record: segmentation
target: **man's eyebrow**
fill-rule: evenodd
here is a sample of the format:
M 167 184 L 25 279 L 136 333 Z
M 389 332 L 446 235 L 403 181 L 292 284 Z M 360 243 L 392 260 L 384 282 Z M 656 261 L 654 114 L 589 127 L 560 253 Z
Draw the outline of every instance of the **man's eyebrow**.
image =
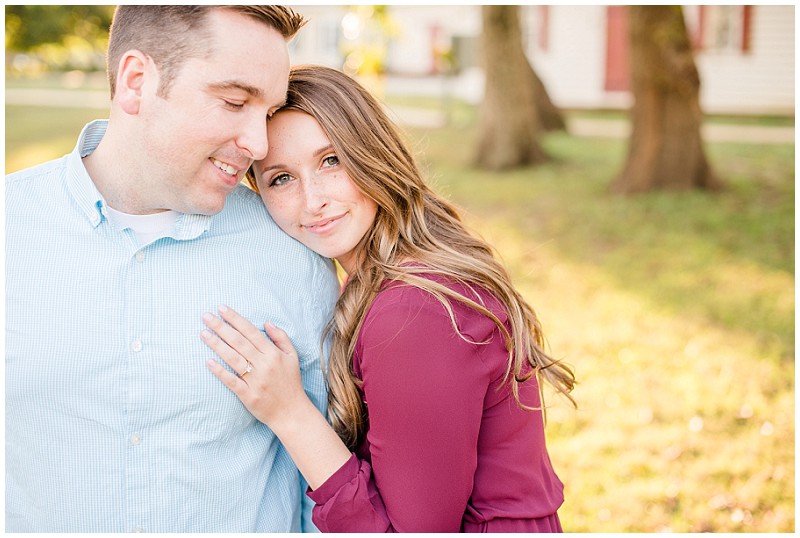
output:
M 238 90 L 246 93 L 255 98 L 261 97 L 262 92 L 259 88 L 236 80 L 227 80 L 229 81 L 224 81 L 206 84 L 208 89 L 217 91 L 232 90 Z

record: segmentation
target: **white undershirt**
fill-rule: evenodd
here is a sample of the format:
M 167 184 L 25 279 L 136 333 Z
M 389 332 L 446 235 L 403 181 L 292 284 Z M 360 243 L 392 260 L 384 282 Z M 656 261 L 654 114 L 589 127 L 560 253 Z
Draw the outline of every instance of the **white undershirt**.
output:
M 122 230 L 129 228 L 134 231 L 140 245 L 146 245 L 153 241 L 172 234 L 175 224 L 180 213 L 176 211 L 170 210 L 152 214 L 141 215 L 137 215 L 120 212 L 106 205 L 109 220 L 118 228 Z

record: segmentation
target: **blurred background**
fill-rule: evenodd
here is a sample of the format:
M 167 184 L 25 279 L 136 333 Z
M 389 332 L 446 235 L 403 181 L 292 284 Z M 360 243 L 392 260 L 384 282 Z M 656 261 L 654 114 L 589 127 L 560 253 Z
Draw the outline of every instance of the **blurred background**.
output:
M 795 528 L 794 256 L 795 252 L 794 6 L 299 6 L 294 7 L 311 20 L 290 46 L 293 63 L 323 63 L 355 75 L 379 97 L 403 129 L 433 187 L 463 208 L 466 221 L 496 247 L 517 285 L 539 314 L 553 354 L 576 368 L 578 410 L 550 395 L 546 435 L 553 464 L 566 487 L 566 501 L 560 512 L 565 530 L 575 532 L 792 532 Z M 6 173 L 69 153 L 84 122 L 107 116 L 108 92 L 103 63 L 112 6 L 6 6 Z

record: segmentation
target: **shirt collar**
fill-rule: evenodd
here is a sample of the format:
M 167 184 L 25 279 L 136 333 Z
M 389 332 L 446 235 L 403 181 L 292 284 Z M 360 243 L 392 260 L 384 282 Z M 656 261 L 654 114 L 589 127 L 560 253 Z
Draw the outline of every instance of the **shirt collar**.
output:
M 76 146 L 68 157 L 67 176 L 67 185 L 70 192 L 78 206 L 94 227 L 98 226 L 104 218 L 102 211 L 104 200 L 89 176 L 82 161 L 82 157 L 91 154 L 99 143 L 106 131 L 108 120 L 96 120 L 86 125 L 81 132 Z
M 108 127 L 108 120 L 101 119 L 92 121 L 83 127 L 74 150 L 68 155 L 67 180 L 68 188 L 79 208 L 95 228 L 106 218 L 105 211 L 106 203 L 88 173 L 83 163 L 82 158 L 90 154 L 96 149 L 103 137 Z M 189 240 L 198 237 L 210 227 L 211 217 L 205 215 L 181 214 L 176 223 L 174 238 L 180 240 Z

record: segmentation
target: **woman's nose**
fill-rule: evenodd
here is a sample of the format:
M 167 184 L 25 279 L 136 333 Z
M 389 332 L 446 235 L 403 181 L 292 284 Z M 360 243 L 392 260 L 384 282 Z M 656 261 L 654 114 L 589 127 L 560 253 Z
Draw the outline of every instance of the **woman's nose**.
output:
M 326 206 L 328 202 L 328 196 L 322 183 L 316 176 L 312 175 L 303 182 L 306 207 L 309 212 L 317 212 Z

